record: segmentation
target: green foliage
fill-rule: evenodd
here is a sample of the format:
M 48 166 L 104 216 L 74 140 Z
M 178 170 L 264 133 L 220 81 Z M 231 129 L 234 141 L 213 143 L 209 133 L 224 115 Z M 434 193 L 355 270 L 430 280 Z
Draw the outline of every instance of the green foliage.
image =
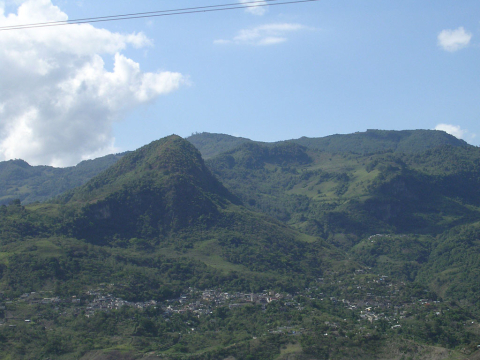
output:
M 310 138 L 304 137 L 297 139 L 287 141 L 304 146 L 309 149 L 313 149 L 331 153 L 341 153 L 372 154 L 384 152 L 411 153 L 421 153 L 426 150 L 441 147 L 447 145 L 455 147 L 461 147 L 468 148 L 469 146 L 466 142 L 446 133 L 442 131 L 426 130 L 407 130 L 399 131 L 377 130 L 368 130 L 365 132 L 357 132 L 353 134 L 348 134 L 342 135 L 338 134 L 320 138 Z M 198 148 L 205 159 L 210 159 L 222 153 L 227 152 L 236 148 L 243 144 L 252 144 L 252 140 L 228 135 L 202 132 L 194 134 L 186 139 Z M 254 142 L 259 145 L 269 145 L 266 143 Z M 272 145 L 280 144 L 283 142 L 279 142 Z
M 470 146 L 466 142 L 444 132 L 432 130 L 407 130 L 399 131 L 377 130 L 368 130 L 365 132 L 359 132 L 352 134 L 338 135 L 333 135 L 321 138 L 310 138 L 304 137 L 292 141 L 298 144 L 305 146 L 310 149 L 315 149 L 332 153 L 344 153 L 371 154 L 385 152 L 410 153 L 420 153 L 428 149 L 440 147 L 446 145 L 458 147 L 466 147 Z
M 200 225 L 208 227 L 213 225 L 218 217 L 220 209 L 230 203 L 239 202 L 211 174 L 204 164 L 200 154 L 191 144 L 175 135 L 155 142 L 127 155 L 106 171 L 79 188 L 63 196 L 59 201 L 66 202 L 67 206 L 77 209 L 75 217 L 70 219 L 65 226 L 66 231 L 71 230 L 74 236 L 98 243 L 107 241 L 111 242 L 113 238 L 128 239 L 138 237 L 149 239 L 167 235 L 171 232 L 190 226 Z
M 361 242 L 353 248 L 351 252 L 356 259 L 369 266 L 374 268 L 381 273 L 399 279 L 410 281 L 415 281 L 418 272 L 424 264 L 428 262 L 434 239 L 428 236 L 410 235 L 376 235 L 368 238 Z
M 459 226 L 448 231 L 443 234 L 434 242 L 428 263 L 419 271 L 419 280 L 432 284 L 432 288 L 436 290 L 442 297 L 464 300 L 473 305 L 478 306 L 478 297 L 480 293 L 478 286 L 480 279 L 480 232 L 479 223 Z
M 56 168 L 48 166 L 31 166 L 23 160 L 13 160 L 0 162 L 0 204 L 7 204 L 14 199 L 20 199 L 23 204 L 33 203 L 39 201 L 44 201 L 83 184 L 101 172 L 105 170 L 126 154 L 124 153 L 120 154 L 110 155 L 92 160 L 83 161 L 73 167 L 60 168 Z
M 27 359 L 31 358 L 76 359 L 87 356 L 133 359 L 155 352 L 166 359 L 287 359 L 293 357 L 327 359 L 369 359 L 392 350 L 419 355 L 421 347 L 427 354 L 431 346 L 474 352 L 477 329 L 480 271 L 480 151 L 441 132 L 422 131 L 402 132 L 369 131 L 357 134 L 266 144 L 221 135 L 198 134 L 191 137 L 210 153 L 226 150 L 206 163 L 192 144 L 176 136 L 162 139 L 129 154 L 79 188 L 67 192 L 50 203 L 21 205 L 22 198 L 0 207 L 0 319 L 17 326 L 0 326 L 0 358 Z M 175 300 L 189 288 L 259 293 L 268 288 L 270 303 L 212 304 L 201 316 L 185 309 L 173 314 L 164 306 L 98 311 L 91 317 L 85 307 L 61 300 L 58 304 L 26 303 L 22 297 L 34 292 L 66 299 L 92 300 L 91 289 L 98 289 L 129 301 Z M 274 298 L 277 291 L 295 294 L 285 301 Z M 30 171 L 27 163 L 16 161 L 8 164 Z M 374 310 L 379 318 L 368 318 Z M 100 169 L 92 166 L 90 175 Z M 18 180 L 26 174 L 19 170 Z
M 203 158 L 207 159 L 226 151 L 230 150 L 244 143 L 249 143 L 253 141 L 249 139 L 222 134 L 216 134 L 203 132 L 201 133 L 195 133 L 190 136 L 186 140 L 193 144 L 202 154 Z
M 373 155 L 336 155 L 303 149 L 309 161 L 292 161 L 292 153 L 284 152 L 273 159 L 267 157 L 272 147 L 250 144 L 241 146 L 209 160 L 207 164 L 223 183 L 249 207 L 264 212 L 311 234 L 327 238 L 336 233 L 350 233 L 363 236 L 379 233 L 440 233 L 456 225 L 473 221 L 478 218 L 480 180 L 478 168 L 480 152 L 474 147 L 443 147 L 420 154 L 398 154 L 384 153 Z M 439 171 L 438 163 L 443 164 L 444 172 Z
M 324 270 L 344 258 L 325 243 L 313 238 L 306 242 L 300 234 L 265 216 L 248 211 L 233 203 L 238 202 L 210 173 L 197 150 L 189 143 L 178 137 L 172 136 L 153 143 L 127 155 L 106 171 L 54 203 L 24 207 L 17 202 L 3 209 L 4 216 L 0 217 L 0 224 L 3 236 L 1 245 L 5 246 L 5 268 L 3 272 L 3 289 L 12 295 L 53 286 L 58 294 L 71 294 L 85 286 L 101 282 L 105 279 L 124 284 L 120 295 L 127 299 L 164 298 L 178 292 L 181 285 L 222 286 L 228 288 L 245 289 L 258 288 L 269 284 L 293 291 L 305 281 L 321 275 Z M 221 267 L 217 270 L 207 265 L 216 263 L 217 259 L 221 260 Z M 274 157 L 284 153 L 283 147 L 272 151 Z M 294 154 L 298 152 L 298 146 L 285 145 Z

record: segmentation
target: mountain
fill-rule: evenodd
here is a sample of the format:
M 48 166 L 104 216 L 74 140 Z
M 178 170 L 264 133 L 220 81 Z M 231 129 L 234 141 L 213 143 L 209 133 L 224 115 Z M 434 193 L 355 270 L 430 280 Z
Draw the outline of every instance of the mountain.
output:
M 429 149 L 436 148 L 447 145 L 455 147 L 471 147 L 466 142 L 455 137 L 443 131 L 431 130 L 404 130 L 400 131 L 384 130 L 368 130 L 365 132 L 359 132 L 343 135 L 339 134 L 318 138 L 312 138 L 304 137 L 297 139 L 291 141 L 309 148 L 334 153 L 344 153 L 367 154 L 389 151 L 396 153 L 419 153 Z
M 185 359 L 196 360 L 253 359 L 257 360 L 354 359 L 448 358 L 466 359 L 477 354 L 480 309 L 478 305 L 480 202 L 480 151 L 476 147 L 444 144 L 411 153 L 383 149 L 377 152 L 330 152 L 289 141 L 269 144 L 246 141 L 205 161 L 192 143 L 174 135 L 153 142 L 128 154 L 80 186 L 46 202 L 23 205 L 17 200 L 0 207 L 0 325 L 0 359 L 50 358 L 55 359 Z
M 186 139 L 194 145 L 201 152 L 204 159 L 207 159 L 222 152 L 230 150 L 244 143 L 250 143 L 254 141 L 246 138 L 231 136 L 231 135 L 202 132 L 203 133 L 197 133 L 192 135 Z
M 238 203 L 237 199 L 222 186 L 206 167 L 199 152 L 188 142 L 177 136 L 171 136 L 152 143 L 128 154 L 108 169 L 82 186 L 62 196 L 59 201 L 71 206 L 82 206 L 82 210 L 76 221 L 84 236 L 97 238 L 109 236 L 134 237 L 139 234 L 143 237 L 166 235 L 171 231 L 197 225 L 209 226 L 214 223 L 219 216 L 220 209 L 230 203 Z M 79 224 L 85 220 L 84 226 Z
M 86 160 L 73 167 L 59 168 L 48 166 L 32 166 L 22 160 L 12 160 L 0 162 L 0 204 L 7 204 L 15 199 L 20 199 L 22 203 L 26 204 L 38 201 L 41 202 L 56 196 L 66 191 L 84 184 L 86 182 L 99 173 L 105 170 L 126 154 L 121 152 L 121 154 L 109 155 L 93 160 Z
M 224 184 L 250 208 L 270 215 L 302 232 L 323 238 L 336 247 L 344 250 L 355 260 L 372 268 L 375 272 L 426 286 L 442 297 L 463 301 L 475 307 L 480 291 L 475 285 L 480 269 L 479 245 L 478 240 L 480 217 L 480 149 L 475 147 L 446 145 L 416 153 L 379 152 L 374 154 L 344 153 L 331 153 L 286 142 L 274 145 L 244 144 L 208 160 L 207 165 Z
M 207 274 L 214 270 L 226 274 L 235 270 L 240 278 L 253 278 L 252 282 L 285 283 L 287 278 L 313 279 L 337 264 L 348 262 L 341 253 L 318 238 L 300 233 L 263 214 L 253 212 L 243 207 L 238 198 L 230 193 L 209 171 L 199 153 L 191 143 L 177 136 L 173 135 L 154 142 L 126 155 L 115 164 L 80 187 L 68 192 L 51 202 L 24 207 L 16 203 L 4 208 L 1 226 L 3 230 L 1 239 L 6 244 L 28 237 L 34 242 L 37 237 L 50 238 L 64 235 L 73 244 L 82 243 L 113 249 L 117 252 L 146 251 L 155 256 L 182 263 L 178 253 L 184 258 L 211 268 L 199 273 Z M 149 268 L 153 264 L 141 262 L 142 266 Z M 37 278 L 39 287 L 43 282 Z M 70 245 L 61 245 L 66 250 Z M 22 262 L 17 258 L 16 265 Z
M 338 232 L 351 232 L 357 235 L 370 234 L 381 231 L 398 232 L 432 233 L 441 232 L 456 224 L 476 219 L 480 205 L 478 189 L 480 184 L 479 171 L 480 151 L 475 146 L 457 147 L 448 145 L 420 153 L 400 153 L 382 152 L 367 155 L 351 153 L 329 153 L 322 150 L 312 149 L 289 142 L 284 142 L 273 145 L 245 144 L 208 160 L 207 164 L 225 185 L 246 204 L 310 233 L 326 237 Z
M 314 149 L 331 153 L 342 153 L 371 154 L 381 152 L 412 153 L 420 153 L 426 150 L 448 145 L 455 147 L 472 147 L 468 143 L 442 131 L 432 130 L 404 130 L 400 131 L 386 130 L 368 130 L 365 132 L 358 132 L 351 134 L 339 134 L 316 138 L 302 137 L 298 139 L 286 140 L 286 142 L 292 142 L 310 149 Z M 199 149 L 205 159 L 209 159 L 221 153 L 232 150 L 242 144 L 251 143 L 252 140 L 244 138 L 221 134 L 204 133 L 206 132 L 192 135 L 186 139 L 194 144 Z M 254 142 L 261 145 L 273 146 L 283 142 L 282 141 L 272 143 Z
M 23 160 L 13 160 L 0 162 L 0 204 L 7 204 L 13 200 L 20 199 L 23 204 L 45 201 L 83 184 L 121 159 L 127 153 L 122 153 L 84 161 L 73 167 L 59 168 L 47 166 L 31 166 Z M 343 135 L 334 135 L 321 138 L 309 138 L 305 137 L 288 141 L 308 148 L 333 153 L 349 153 L 364 154 L 389 151 L 400 153 L 420 153 L 428 149 L 432 149 L 447 145 L 458 147 L 471 147 L 463 141 L 441 131 L 421 130 L 389 131 L 378 130 L 368 130 L 367 132 Z M 210 159 L 221 153 L 232 150 L 243 144 L 275 146 L 283 142 L 269 143 L 257 142 L 244 138 L 222 134 L 198 133 L 186 138 L 201 152 L 204 159 Z

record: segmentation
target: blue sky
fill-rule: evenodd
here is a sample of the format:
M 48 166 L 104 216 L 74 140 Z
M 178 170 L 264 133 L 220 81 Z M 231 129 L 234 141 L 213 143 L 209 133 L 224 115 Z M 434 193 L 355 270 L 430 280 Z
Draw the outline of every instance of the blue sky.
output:
M 131 75 L 134 62 L 140 69 L 137 78 L 116 79 L 105 89 L 67 113 L 54 113 L 49 119 L 50 109 L 42 104 L 52 103 L 52 99 L 37 100 L 38 116 L 4 111 L 3 137 L 0 141 L 3 158 L 21 157 L 32 163 L 46 163 L 60 166 L 71 165 L 82 159 L 114 151 L 132 150 L 156 139 L 175 133 L 185 137 L 203 131 L 229 134 L 264 141 L 276 141 L 304 136 L 315 137 L 373 129 L 444 129 L 474 145 L 480 145 L 480 84 L 479 80 L 480 6 L 479 1 L 350 1 L 344 0 L 267 7 L 265 12 L 240 10 L 92 24 L 94 28 L 108 30 L 111 42 L 100 49 L 90 49 L 81 41 L 94 42 L 103 36 L 99 31 L 90 39 L 88 35 L 73 39 L 84 52 L 67 57 L 57 49 L 66 43 L 54 46 L 55 64 L 64 61 L 74 67 L 79 56 L 104 59 L 103 74 L 109 82 L 116 62 L 126 64 Z M 29 6 L 38 1 L 50 16 L 68 15 L 69 19 L 239 2 L 234 0 L 93 1 L 89 0 L 71 1 L 29 0 Z M 116 94 L 135 83 L 143 73 L 158 82 L 169 80 L 170 88 L 143 85 L 120 97 Z M 20 1 L 5 1 L 5 15 L 16 14 Z M 23 94 L 5 98 L 5 106 L 22 101 L 29 104 L 29 98 Z M 14 124 L 23 119 L 23 125 L 9 135 L 8 118 Z M 43 78 L 42 90 L 59 78 L 52 75 L 49 79 Z M 32 140 L 24 146 L 15 145 L 26 133 Z M 38 46 L 42 39 L 31 45 L 26 35 L 24 51 L 28 52 L 28 46 Z M 124 36 L 121 45 L 113 39 L 117 33 Z M 2 77 L 0 73 L 0 111 L 2 104 Z M 56 30 L 60 37 L 67 31 L 62 26 Z M 99 101 L 115 104 L 102 109 Z M 56 6 L 60 15 L 53 14 L 50 6 Z M 64 125 L 70 137 L 61 132 Z M 18 43 L 17 35 L 8 35 Z M 168 80 L 159 75 L 168 72 Z M 50 57 L 46 49 L 41 56 Z

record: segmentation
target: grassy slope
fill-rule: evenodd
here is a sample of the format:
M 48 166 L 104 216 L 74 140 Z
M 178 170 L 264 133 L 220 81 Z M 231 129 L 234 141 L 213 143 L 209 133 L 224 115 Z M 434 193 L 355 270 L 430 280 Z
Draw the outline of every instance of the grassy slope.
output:
M 463 218 L 474 219 L 478 216 L 480 197 L 477 190 L 480 183 L 477 167 L 480 153 L 477 148 L 446 148 L 421 154 L 409 155 L 379 154 L 367 156 L 352 154 L 336 154 L 304 149 L 311 161 L 302 163 L 280 156 L 275 160 L 262 158 L 243 146 L 210 160 L 208 164 L 219 178 L 238 196 L 246 203 L 297 226 L 305 218 L 320 221 L 324 213 L 342 212 L 351 217 L 364 213 L 373 224 L 358 230 L 373 233 L 382 224 L 381 231 L 396 231 L 429 232 L 442 231 L 454 225 Z M 296 202 L 301 206 L 290 205 Z M 258 165 L 250 166 L 254 162 Z
M 210 174 L 198 152 L 193 146 L 181 138 L 172 136 L 153 143 L 127 155 L 108 170 L 78 189 L 67 194 L 54 203 L 34 204 L 25 208 L 18 204 L 2 207 L 2 257 L 8 276 L 4 278 L 4 289 L 18 293 L 30 286 L 39 288 L 48 283 L 47 278 L 61 280 L 68 291 L 101 278 L 116 277 L 122 281 L 129 270 L 128 263 L 133 261 L 136 265 L 131 270 L 134 274 L 145 270 L 152 283 L 158 283 L 174 292 L 180 286 L 161 264 L 177 262 L 186 269 L 183 278 L 186 282 L 201 282 L 212 285 L 233 286 L 228 278 L 233 271 L 241 280 L 239 286 L 244 286 L 249 279 L 258 286 L 269 283 L 290 284 L 292 278 L 313 278 L 322 274 L 325 269 L 334 267 L 344 261 L 343 255 L 320 239 L 299 233 L 264 215 L 252 212 L 237 204 L 237 200 Z M 35 268 L 37 263 L 53 267 L 48 276 L 39 271 L 32 271 L 30 282 L 13 282 L 13 269 L 23 264 L 25 268 Z M 204 280 L 210 276 L 218 279 L 213 282 Z M 74 279 L 74 271 L 84 274 Z M 155 294 L 147 290 L 143 296 Z M 51 264 L 45 256 L 55 259 Z M 94 249 L 104 249 L 97 255 Z M 101 269 L 102 260 L 108 265 Z M 89 276 L 89 268 L 94 270 Z M 192 273 L 197 268 L 202 270 Z
M 417 154 L 377 154 L 368 156 L 357 154 L 335 154 L 303 148 L 311 161 L 300 163 L 282 157 L 272 160 L 261 156 L 247 148 L 241 146 L 206 162 L 226 186 L 252 208 L 268 213 L 304 232 L 321 236 L 333 244 L 350 252 L 354 257 L 381 272 L 412 281 L 416 279 L 431 286 L 439 295 L 467 299 L 472 304 L 479 292 L 473 284 L 479 279 L 480 267 L 476 237 L 476 224 L 480 219 L 480 151 L 473 147 L 443 147 Z M 391 235 L 371 240 L 369 236 L 379 233 Z

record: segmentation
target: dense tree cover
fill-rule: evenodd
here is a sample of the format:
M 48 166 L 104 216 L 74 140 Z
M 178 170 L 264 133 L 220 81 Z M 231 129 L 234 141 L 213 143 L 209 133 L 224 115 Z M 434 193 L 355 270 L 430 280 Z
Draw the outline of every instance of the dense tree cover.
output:
M 92 160 L 83 161 L 76 166 L 64 168 L 57 168 L 46 166 L 31 166 L 23 160 L 15 160 L 0 162 L 0 204 L 6 204 L 15 199 L 20 199 L 24 204 L 46 200 L 85 183 L 90 179 L 108 168 L 126 154 L 122 154 L 110 155 Z M 364 133 L 358 133 L 346 135 L 335 135 L 323 138 L 304 138 L 288 141 L 310 148 L 329 152 L 344 153 L 375 153 L 381 151 L 389 151 L 413 153 L 420 153 L 427 149 L 437 148 L 446 145 L 457 147 L 469 148 L 466 143 L 442 132 L 421 130 L 409 131 L 390 131 L 370 130 Z M 199 149 L 205 159 L 211 158 L 219 154 L 233 149 L 242 144 L 252 143 L 268 145 L 266 143 L 254 142 L 248 139 L 221 134 L 196 133 L 186 139 Z M 275 146 L 283 142 L 268 144 Z
M 22 203 L 26 204 L 38 201 L 44 201 L 83 184 L 99 173 L 107 169 L 122 157 L 124 153 L 120 154 L 110 155 L 92 160 L 83 161 L 73 167 L 59 168 L 48 166 L 31 166 L 26 162 L 22 160 L 13 160 L 0 162 L 0 204 L 7 204 L 13 200 L 20 199 Z
M 4 290 L 18 294 L 31 288 L 39 291 L 49 281 L 62 283 L 64 291 L 71 291 L 108 278 L 125 284 L 125 297 L 145 299 L 149 296 L 161 298 L 177 292 L 181 285 L 193 284 L 235 286 L 239 289 L 262 287 L 268 283 L 281 285 L 293 290 L 297 285 L 289 281 L 295 278 L 298 284 L 314 279 L 335 263 L 343 260 L 343 255 L 319 239 L 305 237 L 280 223 L 260 214 L 254 214 L 238 205 L 238 200 L 212 176 L 195 148 L 183 139 L 174 136 L 158 141 L 127 155 L 105 172 L 81 187 L 48 204 L 32 206 L 26 209 L 18 201 L 2 208 L 3 214 L 0 221 L 2 231 L 1 244 L 5 246 Z M 222 259 L 227 276 L 195 260 L 200 251 L 206 264 L 214 257 Z M 40 256 L 39 241 L 46 252 L 46 256 Z M 133 251 L 139 254 L 137 258 L 128 255 Z M 82 246 L 77 246 L 75 241 L 81 241 Z
M 417 281 L 432 287 L 439 295 L 461 299 L 477 307 L 480 292 L 477 285 L 480 269 L 477 245 L 477 223 L 480 219 L 479 175 L 480 153 L 479 148 L 445 146 L 417 154 L 385 153 L 365 155 L 347 154 L 333 154 L 304 150 L 312 161 L 307 163 L 288 164 L 288 160 L 281 166 L 264 158 L 253 167 L 244 165 L 253 163 L 245 160 L 256 156 L 244 145 L 209 160 L 207 164 L 229 189 L 253 209 L 267 213 L 310 234 L 320 236 L 332 244 L 347 251 L 357 260 L 384 274 L 408 281 Z
M 199 153 L 191 144 L 176 136 L 172 136 L 153 143 L 127 155 L 106 171 L 79 188 L 64 195 L 57 201 L 77 210 L 75 215 L 66 226 L 75 236 L 97 241 L 109 241 L 116 237 L 127 239 L 135 237 L 150 238 L 167 235 L 172 231 L 195 225 L 212 226 L 218 217 L 220 209 L 228 204 L 238 202 L 207 169 Z
M 424 282 L 432 284 L 432 288 L 436 289 L 443 297 L 459 300 L 463 300 L 478 307 L 478 299 L 479 293 L 478 284 L 480 280 L 480 232 L 479 223 L 457 226 L 443 234 L 433 243 L 433 248 L 430 254 L 429 261 L 419 272 L 419 280 Z
M 115 349 L 119 358 L 134 359 L 153 351 L 168 359 L 348 359 L 389 358 L 391 350 L 419 359 L 434 346 L 452 350 L 460 357 L 475 350 L 479 313 L 480 235 L 480 152 L 439 132 L 369 132 L 345 138 L 328 138 L 330 149 L 340 146 L 337 153 L 320 150 L 320 142 L 262 144 L 241 140 L 238 147 L 230 148 L 230 138 L 215 139 L 226 151 L 204 163 L 199 152 L 188 142 L 174 135 L 127 154 L 101 174 L 50 202 L 22 206 L 20 199 L 0 207 L 0 319 L 15 319 L 16 327 L 0 326 L 0 353 L 11 358 L 77 359 L 96 350 Z M 189 312 L 170 314 L 163 305 L 137 310 L 130 306 L 89 316 L 83 307 L 66 303 L 26 305 L 19 298 L 24 294 L 45 292 L 65 299 L 76 296 L 86 302 L 86 290 L 107 284 L 113 296 L 132 301 L 177 299 L 188 287 L 199 289 L 217 288 L 232 292 L 284 292 L 295 295 L 288 300 L 233 306 L 217 304 L 201 317 Z M 417 144 L 420 138 L 423 142 L 415 151 L 402 153 L 402 149 Z M 197 138 L 212 150 L 216 149 L 202 133 Z M 18 313 L 30 322 L 18 324 Z M 447 144 L 430 151 L 419 150 Z
M 414 281 L 419 271 L 424 264 L 428 262 L 431 251 L 435 240 L 429 236 L 411 235 L 380 235 L 369 237 L 353 247 L 351 251 L 354 255 L 356 259 L 369 266 L 386 275 L 393 276 L 397 279 L 410 281 Z
M 444 147 L 421 154 L 401 154 L 383 153 L 374 155 L 332 154 L 300 148 L 295 150 L 288 148 L 274 160 L 266 158 L 263 154 L 270 151 L 271 147 L 256 145 L 260 150 L 254 150 L 253 145 L 243 145 L 209 160 L 207 164 L 226 186 L 248 206 L 296 226 L 309 233 L 326 237 L 333 233 L 345 232 L 366 235 L 378 232 L 415 233 L 440 233 L 456 225 L 473 221 L 478 217 L 480 179 L 478 175 L 479 152 L 476 148 Z M 295 151 L 303 150 L 306 161 L 299 161 Z M 446 171 L 439 172 L 438 162 Z
M 470 146 L 466 142 L 446 133 L 442 131 L 428 130 L 407 130 L 399 131 L 377 130 L 368 130 L 365 132 L 359 132 L 352 134 L 338 135 L 333 135 L 321 138 L 308 138 L 304 137 L 292 141 L 307 147 L 311 149 L 315 149 L 328 152 L 346 153 L 347 152 L 361 154 L 372 154 L 386 151 L 390 151 L 400 153 L 419 153 L 431 148 L 435 148 L 446 145 L 457 147 L 466 147 Z
M 401 153 L 421 153 L 429 149 L 433 149 L 447 145 L 466 148 L 470 147 L 466 142 L 446 133 L 442 131 L 426 130 L 407 130 L 399 131 L 377 130 L 368 130 L 365 132 L 358 132 L 351 134 L 339 134 L 318 138 L 314 138 L 302 137 L 298 139 L 287 140 L 287 142 L 298 144 L 308 148 L 333 153 L 342 153 L 373 154 L 387 151 Z M 246 143 L 252 143 L 252 140 L 223 134 L 205 133 L 195 133 L 186 139 L 199 149 L 205 159 L 209 159 L 224 152 L 230 151 L 239 146 Z M 254 142 L 260 145 L 275 145 L 282 142 L 272 143 Z

